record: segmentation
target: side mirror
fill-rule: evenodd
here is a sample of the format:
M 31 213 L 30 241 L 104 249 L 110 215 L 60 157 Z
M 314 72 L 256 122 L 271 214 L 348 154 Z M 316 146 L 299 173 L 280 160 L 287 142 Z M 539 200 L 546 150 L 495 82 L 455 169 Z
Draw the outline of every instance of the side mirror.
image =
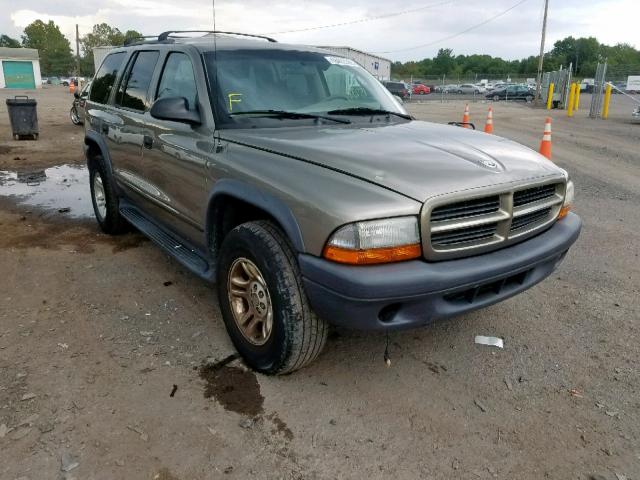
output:
M 201 119 L 198 112 L 189 110 L 187 99 L 183 97 L 163 97 L 155 101 L 150 110 L 150 115 L 154 118 L 162 120 L 167 120 L 186 123 L 194 125 L 201 124 Z
M 76 91 L 73 94 L 76 99 L 79 99 L 80 97 L 80 93 Z

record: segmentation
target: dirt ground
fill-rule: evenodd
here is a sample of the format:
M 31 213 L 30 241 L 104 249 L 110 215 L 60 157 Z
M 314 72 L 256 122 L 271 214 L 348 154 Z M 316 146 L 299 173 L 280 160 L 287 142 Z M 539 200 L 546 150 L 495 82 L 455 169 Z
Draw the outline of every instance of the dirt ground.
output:
M 136 232 L 112 239 L 101 234 L 87 211 L 88 185 L 83 183 L 82 129 L 68 121 L 71 96 L 60 86 L 37 91 L 40 135 L 38 142 L 11 139 L 4 99 L 19 92 L 1 91 L 0 106 L 0 478 L 9 480 L 84 479 L 374 479 L 640 479 L 640 133 L 640 125 L 629 125 L 631 106 L 615 96 L 609 121 L 587 119 L 587 101 L 573 119 L 553 110 L 553 160 L 569 171 L 577 187 L 576 210 L 584 220 L 583 234 L 557 272 L 536 287 L 499 305 L 419 330 L 390 335 L 391 368 L 384 365 L 385 335 L 340 330 L 333 333 L 324 354 L 312 365 L 287 377 L 266 377 L 247 371 L 236 358 L 223 326 L 213 288 L 190 274 Z M 520 104 L 495 103 L 494 108 L 495 133 L 537 149 L 547 112 Z M 417 118 L 440 122 L 462 119 L 463 102 L 428 102 L 407 107 Z M 473 344 L 477 334 L 504 337 L 504 350 Z M 482 127 L 487 104 L 471 104 L 472 120 Z

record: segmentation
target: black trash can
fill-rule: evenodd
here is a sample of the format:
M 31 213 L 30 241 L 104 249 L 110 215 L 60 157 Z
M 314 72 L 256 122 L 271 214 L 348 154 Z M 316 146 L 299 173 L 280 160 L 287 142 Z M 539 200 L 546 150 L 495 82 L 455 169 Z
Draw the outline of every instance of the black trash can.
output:
M 37 117 L 37 103 L 35 99 L 32 99 L 25 95 L 19 95 L 11 99 L 7 99 L 6 102 L 13 136 L 17 140 L 25 137 L 29 137 L 37 140 L 39 132 Z

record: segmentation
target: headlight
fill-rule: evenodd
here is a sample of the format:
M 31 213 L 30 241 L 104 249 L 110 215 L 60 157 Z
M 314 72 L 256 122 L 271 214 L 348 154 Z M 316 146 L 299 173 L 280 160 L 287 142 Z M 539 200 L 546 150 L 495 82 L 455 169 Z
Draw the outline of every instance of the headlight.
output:
M 394 262 L 418 258 L 422 255 L 417 217 L 412 216 L 358 222 L 346 225 L 335 231 L 328 241 L 324 249 L 323 256 L 328 259 L 336 262 L 359 265 Z
M 560 211 L 558 216 L 558 220 L 563 218 L 567 216 L 571 209 L 574 201 L 575 191 L 574 185 L 572 181 L 568 179 L 566 186 L 566 190 L 565 199 L 562 207 Z

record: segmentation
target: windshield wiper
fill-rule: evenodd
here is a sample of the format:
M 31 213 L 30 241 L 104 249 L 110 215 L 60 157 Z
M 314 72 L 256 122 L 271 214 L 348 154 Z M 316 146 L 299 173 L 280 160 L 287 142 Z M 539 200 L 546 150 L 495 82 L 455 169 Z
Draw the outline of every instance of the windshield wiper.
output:
M 339 109 L 327 112 L 328 114 L 337 115 L 360 115 L 364 116 L 369 115 L 393 115 L 409 120 L 413 120 L 413 118 L 409 115 L 401 113 L 388 110 L 365 107 L 355 107 L 351 108 Z
M 299 119 L 323 119 L 345 124 L 349 124 L 352 122 L 345 119 L 341 119 L 328 116 L 306 113 L 290 111 L 268 109 L 270 110 L 258 110 L 246 111 L 230 113 L 231 116 L 240 115 L 268 116 L 276 118 Z

